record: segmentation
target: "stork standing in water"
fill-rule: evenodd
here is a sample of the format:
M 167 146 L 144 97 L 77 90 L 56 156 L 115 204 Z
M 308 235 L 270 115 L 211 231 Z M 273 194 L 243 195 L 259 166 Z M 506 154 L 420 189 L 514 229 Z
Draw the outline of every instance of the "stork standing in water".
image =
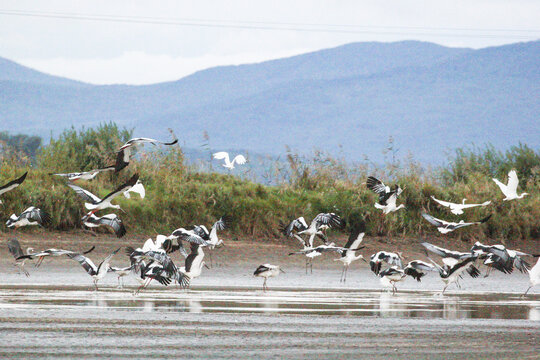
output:
M 491 201 L 487 201 L 483 203 L 479 204 L 465 204 L 466 200 L 468 200 L 464 198 L 462 201 L 462 204 L 458 204 L 444 201 L 436 199 L 433 195 L 431 198 L 442 206 L 447 207 L 450 209 L 453 214 L 457 215 L 464 214 L 463 210 L 466 209 L 474 207 L 482 206 L 483 207 L 487 206 L 491 204 Z
M 313 258 L 322 255 L 323 252 L 336 252 L 341 254 L 349 249 L 342 247 L 338 247 L 333 243 L 327 245 L 326 244 L 315 247 L 306 247 L 299 251 L 289 253 L 289 255 L 295 255 L 299 254 L 304 255 L 308 258 L 308 262 L 306 264 L 306 275 L 308 271 L 308 264 L 311 268 L 311 274 L 312 272 L 312 262 Z M 354 249 L 355 251 L 360 249 L 364 247 L 361 247 Z
M 527 295 L 527 294 L 531 288 L 539 284 L 540 284 L 540 256 L 538 255 L 534 255 L 535 257 L 539 257 L 537 262 L 529 271 L 529 280 L 530 278 L 529 285 L 530 285 L 527 289 L 523 295 L 523 296 Z
M 138 175 L 136 174 L 131 177 L 129 181 L 120 186 L 115 190 L 106 195 L 103 199 L 101 199 L 95 195 L 88 191 L 72 184 L 67 184 L 85 201 L 85 207 L 92 211 L 87 215 L 91 215 L 98 211 L 106 208 L 110 208 L 121 209 L 119 205 L 111 204 L 111 201 L 117 196 L 129 190 L 134 186 L 135 186 L 138 180 Z
M 123 145 L 118 149 L 117 154 L 115 165 L 115 172 L 118 172 L 124 168 L 129 165 L 132 153 L 132 147 L 137 145 L 146 143 L 150 143 L 154 145 L 160 144 L 170 146 L 175 144 L 179 141 L 175 138 L 172 142 L 162 142 L 154 139 L 148 138 L 132 138 Z
M 229 152 L 217 152 L 212 155 L 214 159 L 220 160 L 224 160 L 224 164 L 222 164 L 222 166 L 230 170 L 234 169 L 234 164 L 242 165 L 246 163 L 247 162 L 246 158 L 242 155 L 240 154 L 233 158 L 232 162 L 228 153 Z
M 8 228 L 17 228 L 25 226 L 41 226 L 50 224 L 51 220 L 50 215 L 38 208 L 32 206 L 28 208 L 24 211 L 18 216 L 12 214 L 6 223 Z
M 374 206 L 378 209 L 382 209 L 384 214 L 388 214 L 399 210 L 406 207 L 403 203 L 397 206 L 397 197 L 401 194 L 403 190 L 400 186 L 396 184 L 392 190 L 389 186 L 386 186 L 383 182 L 372 176 L 369 176 L 366 183 L 367 188 L 379 195 L 379 200 Z
M 18 267 L 20 271 L 22 271 L 27 277 L 31 274 L 26 270 L 24 266 L 27 258 L 25 256 L 24 252 L 23 252 L 19 242 L 17 239 L 9 239 L 8 242 L 8 249 L 11 254 L 15 259 L 15 263 L 14 266 Z M 30 247 L 26 251 L 27 255 L 33 253 L 34 249 Z
M 124 285 L 124 283 L 123 278 L 128 275 L 134 270 L 135 266 L 136 265 L 132 265 L 125 267 L 120 268 L 118 267 L 109 266 L 109 272 L 112 272 L 116 274 L 118 278 L 118 288 L 122 289 Z
M 392 292 L 394 295 L 397 290 L 396 286 L 396 282 L 403 280 L 406 276 L 405 272 L 397 266 L 392 266 L 392 267 L 385 269 L 378 274 L 381 279 L 381 283 L 385 286 L 389 283 L 392 287 Z
M 224 217 L 222 217 L 214 223 L 210 231 L 203 225 L 195 225 L 192 231 L 203 239 L 207 242 L 207 246 L 209 250 L 212 250 L 220 246 L 224 246 L 223 240 L 218 238 L 217 231 L 223 231 L 226 227 L 226 221 Z M 212 251 L 209 251 L 210 263 L 211 268 L 213 263 L 212 256 Z
M 5 184 L 0 187 L 0 195 L 1 195 L 14 189 L 23 183 L 28 173 L 29 172 L 25 172 L 22 176 Z M 0 204 L 2 204 L 2 200 L 0 198 Z
M 58 249 L 50 248 L 52 249 L 47 249 L 40 252 L 33 252 L 26 255 L 21 256 L 16 260 L 39 258 L 35 265 L 36 268 L 40 266 L 45 258 L 50 256 L 51 257 L 56 257 L 65 255 L 70 254 L 74 254 L 75 252 L 68 250 Z M 91 252 L 96 248 L 93 245 L 90 249 L 82 254 L 87 254 Z
M 185 261 L 185 265 L 179 269 L 182 274 L 187 277 L 188 283 L 188 287 L 192 280 L 197 277 L 201 275 L 203 266 L 208 267 L 203 260 L 205 255 L 202 246 L 195 244 L 191 244 L 191 252 L 188 256 Z
M 422 215 L 428 222 L 437 227 L 437 229 L 440 233 L 445 234 L 453 231 L 460 228 L 473 225 L 480 225 L 488 221 L 492 217 L 490 215 L 478 221 L 474 222 L 465 222 L 464 220 L 460 220 L 458 223 L 454 222 L 451 222 L 439 219 L 423 212 Z
M 267 279 L 270 277 L 276 277 L 278 276 L 280 272 L 285 273 L 279 266 L 275 265 L 267 264 L 262 264 L 264 265 L 261 265 L 254 271 L 253 275 L 257 277 L 261 277 L 264 278 L 263 285 L 263 291 L 267 291 Z
M 97 285 L 98 281 L 105 277 L 108 272 L 109 268 L 109 263 L 112 258 L 120 249 L 120 247 L 114 251 L 108 256 L 97 266 L 92 262 L 92 260 L 79 253 L 74 253 L 66 254 L 69 258 L 78 262 L 84 269 L 93 279 L 94 286 L 96 291 L 99 289 Z
M 530 194 L 525 192 L 519 195 L 517 193 L 517 189 L 519 181 L 515 170 L 511 170 L 508 174 L 508 182 L 506 185 L 493 177 L 493 180 L 499 187 L 505 196 L 503 201 L 507 201 L 516 199 L 520 199 Z
M 345 283 L 348 270 L 350 264 L 354 261 L 361 259 L 365 262 L 367 262 L 362 255 L 356 255 L 356 250 L 362 242 L 365 234 L 361 229 L 352 231 L 347 242 L 344 247 L 345 250 L 342 253 L 340 258 L 333 260 L 336 261 L 341 261 L 343 264 L 343 269 L 341 274 L 340 281 L 341 282 Z
M 116 168 L 112 167 L 106 167 L 108 168 L 96 169 L 85 172 L 63 173 L 51 173 L 50 175 L 62 177 L 64 177 L 73 182 L 79 180 L 91 180 L 101 172 L 110 171 L 112 171 Z

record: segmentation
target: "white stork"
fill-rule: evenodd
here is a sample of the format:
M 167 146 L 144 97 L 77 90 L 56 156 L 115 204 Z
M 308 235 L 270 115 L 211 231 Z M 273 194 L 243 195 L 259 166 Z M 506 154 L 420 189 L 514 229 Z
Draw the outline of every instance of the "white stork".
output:
M 6 223 L 8 228 L 17 228 L 25 226 L 42 226 L 47 225 L 51 223 L 51 218 L 49 214 L 38 208 L 32 206 L 23 211 L 19 216 L 12 214 Z
M 486 222 L 491 218 L 491 214 L 484 218 L 478 221 L 474 222 L 465 222 L 463 219 L 458 222 L 451 222 L 439 219 L 423 212 L 422 215 L 428 222 L 437 227 L 437 229 L 440 233 L 445 234 L 453 231 L 460 228 L 469 226 L 474 225 L 480 225 Z
M 40 266 L 44 259 L 49 256 L 56 257 L 76 253 L 72 251 L 60 249 L 51 248 L 38 252 L 33 252 L 26 255 L 21 256 L 16 260 L 25 259 L 30 259 L 39 258 L 35 266 L 36 268 Z M 88 250 L 82 253 L 87 254 L 91 252 L 96 248 L 93 246 Z
M 508 174 L 508 182 L 506 185 L 493 177 L 493 180 L 499 187 L 505 196 L 504 201 L 516 199 L 520 199 L 530 194 L 525 192 L 519 195 L 517 193 L 517 189 L 519 181 L 515 170 L 511 170 Z
M 62 177 L 64 177 L 73 182 L 79 180 L 92 180 L 95 176 L 101 172 L 109 171 L 113 171 L 115 168 L 111 166 L 111 167 L 104 168 L 100 169 L 95 169 L 88 171 L 84 172 L 64 173 L 51 173 L 50 175 Z
M 84 269 L 93 279 L 94 286 L 96 291 L 98 290 L 97 284 L 99 280 L 105 277 L 108 272 L 109 268 L 109 263 L 112 258 L 120 249 L 120 247 L 114 251 L 108 256 L 97 266 L 92 262 L 92 260 L 79 253 L 72 253 L 66 254 L 69 258 L 78 262 Z
M 23 252 L 19 242 L 17 239 L 9 239 L 8 242 L 8 249 L 11 254 L 15 259 L 15 263 L 14 266 L 17 266 L 27 277 L 31 274 L 27 271 L 24 266 L 26 261 L 25 255 Z M 33 253 L 34 249 L 29 246 L 26 251 L 26 255 Z
M 5 193 L 14 189 L 23 183 L 28 173 L 29 172 L 25 172 L 22 176 L 18 178 L 7 183 L 0 187 L 0 195 L 2 195 Z M 2 204 L 2 200 L 0 198 L 0 204 Z
M 444 201 L 436 199 L 433 195 L 431 198 L 442 206 L 447 207 L 450 209 L 453 214 L 457 215 L 464 214 L 463 210 L 466 209 L 474 207 L 482 206 L 483 207 L 487 206 L 491 204 L 491 201 L 487 201 L 483 203 L 479 204 L 465 204 L 466 200 L 468 200 L 464 198 L 462 201 L 462 204 L 458 204 Z
M 449 285 L 453 283 L 458 281 L 462 273 L 468 268 L 469 264 L 473 263 L 478 258 L 478 254 L 469 254 L 469 256 L 465 258 L 458 261 L 455 265 L 450 267 L 446 266 L 444 268 L 440 266 L 432 260 L 430 260 L 435 266 L 439 273 L 441 279 L 445 284 L 441 294 L 443 294 Z
M 74 190 L 85 202 L 85 206 L 88 210 L 92 210 L 89 214 L 93 214 L 98 211 L 107 208 L 112 208 L 121 209 L 119 205 L 111 204 L 111 201 L 118 195 L 123 193 L 133 187 L 137 183 L 139 175 L 135 174 L 125 183 L 120 186 L 115 190 L 106 195 L 103 199 L 101 199 L 87 190 L 83 189 L 80 187 L 70 184 L 67 185 Z
M 224 164 L 222 164 L 222 166 L 230 170 L 234 169 L 234 165 L 235 163 L 241 165 L 245 164 L 247 162 L 246 158 L 242 155 L 241 154 L 237 155 L 231 162 L 228 152 L 218 152 L 213 154 L 213 158 L 219 160 L 224 160 Z
M 124 168 L 129 164 L 132 153 L 132 147 L 141 144 L 146 143 L 150 143 L 154 145 L 160 144 L 168 146 L 176 144 L 179 140 L 175 139 L 171 142 L 168 143 L 149 138 L 132 138 L 119 148 L 117 152 L 117 156 L 115 164 L 115 172 L 118 172 Z
M 267 279 L 270 277 L 276 277 L 278 276 L 280 272 L 285 273 L 279 266 L 275 265 L 268 264 L 264 264 L 257 267 L 258 268 L 254 271 L 253 275 L 257 277 L 261 277 L 264 278 L 263 287 L 263 291 L 267 291 Z
M 203 266 L 208 268 L 203 260 L 205 255 L 203 249 L 203 247 L 197 244 L 191 244 L 191 252 L 185 260 L 184 266 L 179 269 L 182 274 L 187 277 L 188 282 L 188 286 L 194 278 L 201 276 Z
M 402 261 L 402 253 L 395 253 L 383 251 L 380 251 L 370 256 L 370 265 L 371 271 L 377 275 L 381 272 L 382 263 L 384 262 L 392 266 L 394 265 L 400 268 L 403 268 Z
M 351 263 L 361 258 L 365 262 L 367 262 L 362 255 L 356 255 L 356 251 L 360 246 L 363 240 L 365 234 L 361 229 L 357 229 L 352 231 L 349 237 L 347 242 L 344 246 L 345 250 L 341 253 L 341 257 L 333 260 L 336 261 L 340 261 L 343 263 L 343 267 L 340 279 L 340 283 L 341 282 L 345 283 L 348 270 Z
M 524 296 L 526 295 L 531 288 L 539 284 L 540 284 L 540 256 L 536 264 L 529 271 L 529 283 L 530 285 L 526 291 L 523 295 Z M 534 255 L 537 256 L 539 255 Z
M 400 210 L 401 208 L 405 208 L 404 204 L 397 205 L 397 197 L 401 194 L 403 190 L 400 186 L 396 184 L 392 190 L 389 186 L 386 186 L 383 182 L 372 176 L 369 176 L 366 183 L 367 188 L 379 195 L 379 199 L 377 203 L 375 203 L 375 208 L 383 210 L 383 214 L 386 214 Z
M 116 236 L 119 238 L 123 237 L 126 233 L 126 229 L 121 219 L 115 214 L 107 214 L 100 217 L 90 213 L 86 215 L 81 219 L 83 224 L 89 228 L 94 228 L 102 226 L 106 226 L 112 228 Z

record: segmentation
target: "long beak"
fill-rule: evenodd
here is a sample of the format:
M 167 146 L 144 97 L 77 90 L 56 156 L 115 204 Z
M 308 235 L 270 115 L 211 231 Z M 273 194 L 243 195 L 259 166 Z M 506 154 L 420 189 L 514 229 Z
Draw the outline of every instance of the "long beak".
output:
M 126 211 L 125 211 L 121 208 L 118 209 L 120 210 L 125 214 L 127 214 Z
M 280 271 L 281 272 L 285 274 L 285 270 L 284 272 L 281 268 Z
M 361 259 L 365 262 L 367 263 L 367 260 L 362 257 Z
M 208 269 L 210 269 L 208 265 L 204 264 L 204 268 L 205 267 Z

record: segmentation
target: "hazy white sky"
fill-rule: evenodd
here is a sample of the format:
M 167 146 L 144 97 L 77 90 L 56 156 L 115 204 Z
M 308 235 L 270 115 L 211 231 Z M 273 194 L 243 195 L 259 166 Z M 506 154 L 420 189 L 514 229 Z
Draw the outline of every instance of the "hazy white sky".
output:
M 49 73 L 98 84 L 122 83 L 137 84 L 175 80 L 198 70 L 218 65 L 247 63 L 282 57 L 358 41 L 392 41 L 414 39 L 434 42 L 449 46 L 484 47 L 540 38 L 540 0 L 437 0 L 415 1 L 408 0 L 338 1 L 277 0 L 267 1 L 241 0 L 217 1 L 142 1 L 94 0 L 90 1 L 50 0 L 41 2 L 21 0 L 1 0 L 0 5 L 0 56 Z

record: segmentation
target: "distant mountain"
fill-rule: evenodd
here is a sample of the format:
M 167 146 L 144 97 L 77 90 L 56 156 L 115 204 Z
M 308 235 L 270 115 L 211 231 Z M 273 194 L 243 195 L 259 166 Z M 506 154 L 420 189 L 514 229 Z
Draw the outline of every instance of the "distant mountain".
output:
M 0 130 L 38 134 L 56 133 L 71 125 L 88 127 L 108 120 L 134 128 L 137 135 L 167 137 L 167 127 L 172 127 L 187 146 L 195 148 L 202 142 L 202 132 L 207 130 L 213 148 L 244 149 L 259 153 L 282 154 L 286 144 L 301 152 L 308 152 L 315 148 L 341 154 L 352 161 L 366 155 L 372 160 L 380 161 L 389 136 L 393 136 L 400 155 L 410 152 L 421 161 L 435 163 L 443 161 L 446 150 L 472 143 L 479 145 L 490 142 L 501 149 L 521 141 L 533 147 L 540 147 L 540 60 L 540 41 L 508 45 L 477 50 L 450 48 L 424 42 L 407 41 L 394 43 L 356 43 L 283 59 L 248 65 L 218 67 L 198 72 L 177 81 L 143 86 L 99 86 L 64 83 L 55 78 L 21 67 L 11 77 L 0 80 Z M 0 75 L 6 62 L 13 67 L 11 62 L 1 61 Z
M 0 57 L 0 82 L 5 81 L 12 81 L 48 85 L 77 86 L 84 86 L 85 84 L 81 82 L 60 77 L 46 74 L 21 65 L 9 60 Z

